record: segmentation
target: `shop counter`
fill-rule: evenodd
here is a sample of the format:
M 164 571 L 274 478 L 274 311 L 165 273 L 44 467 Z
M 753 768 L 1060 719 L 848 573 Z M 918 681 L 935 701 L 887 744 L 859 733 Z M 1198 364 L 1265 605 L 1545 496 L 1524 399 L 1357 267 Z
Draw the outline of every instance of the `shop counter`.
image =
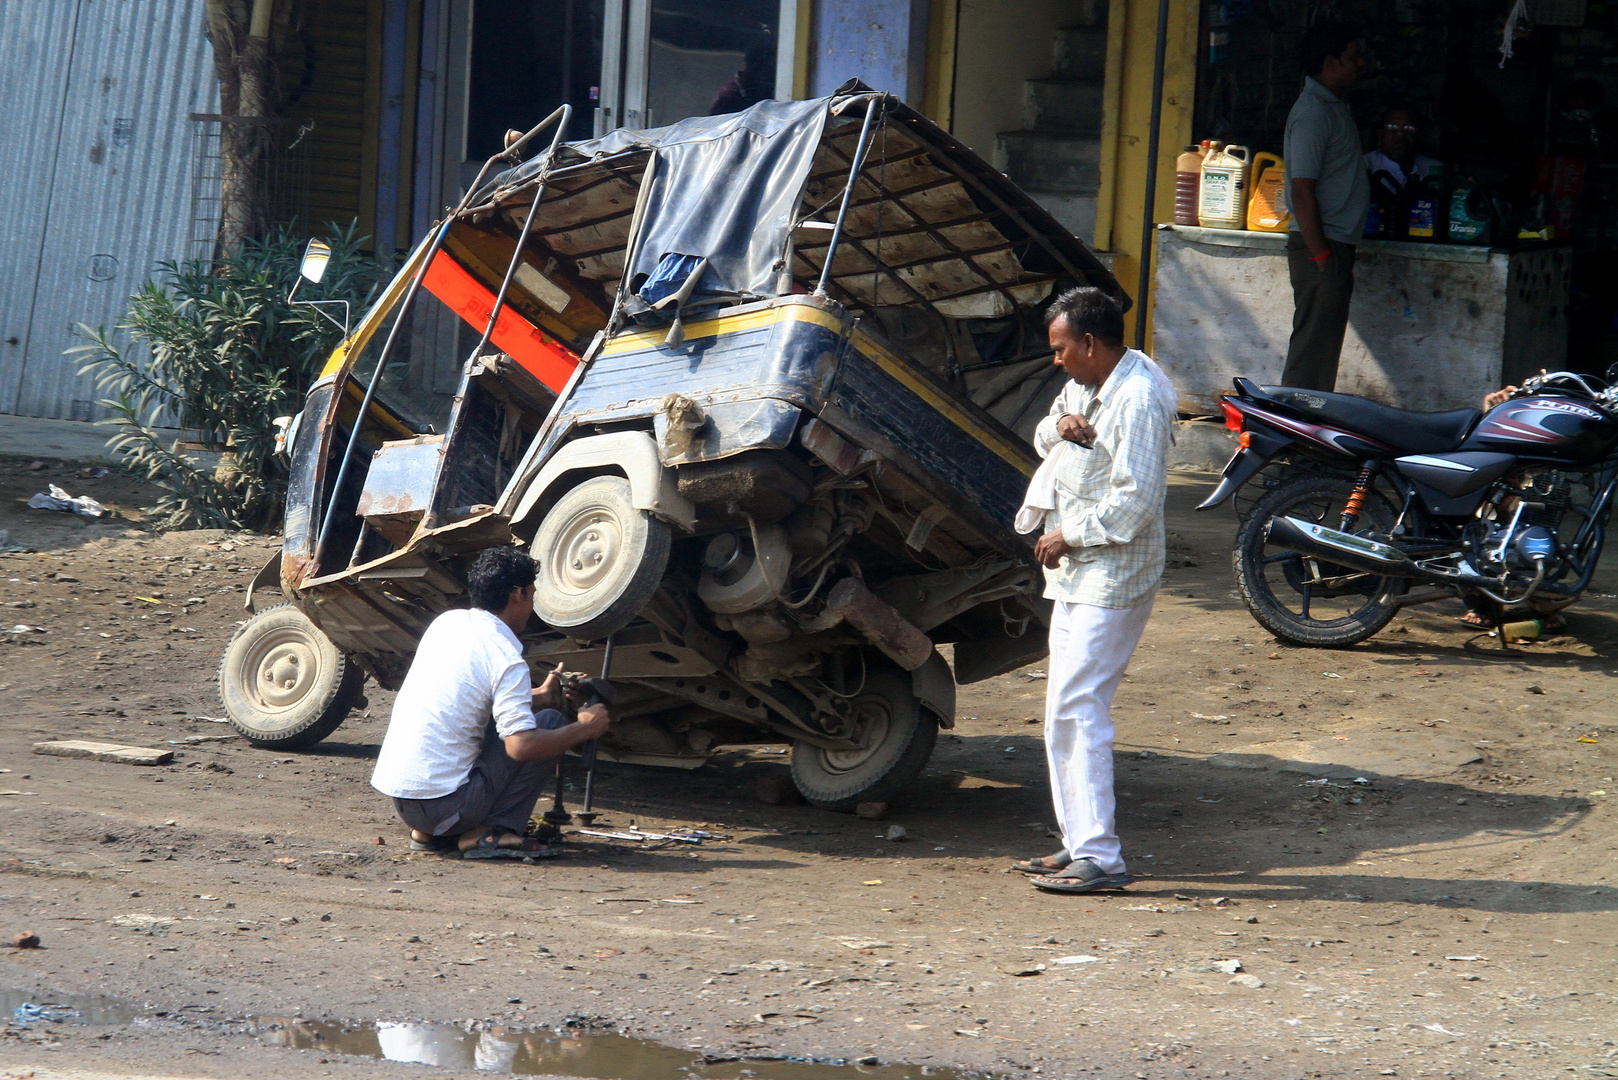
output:
M 1572 249 L 1568 244 L 1540 244 L 1518 250 L 1366 239 L 1357 247 L 1354 295 L 1335 388 L 1392 406 L 1427 411 L 1476 406 L 1484 393 L 1537 372 L 1566 366 Z M 1159 225 L 1154 295 L 1153 354 L 1174 380 L 1184 413 L 1214 414 L 1233 377 L 1243 375 L 1261 384 L 1279 383 L 1291 329 L 1293 305 L 1285 251 L 1286 234 Z

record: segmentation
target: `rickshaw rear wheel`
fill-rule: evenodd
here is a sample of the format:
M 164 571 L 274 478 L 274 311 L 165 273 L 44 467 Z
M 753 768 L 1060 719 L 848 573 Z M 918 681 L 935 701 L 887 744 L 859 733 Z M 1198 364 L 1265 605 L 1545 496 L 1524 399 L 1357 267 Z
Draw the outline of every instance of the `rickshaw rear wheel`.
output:
M 831 750 L 803 742 L 794 744 L 790 768 L 797 789 L 811 804 L 824 809 L 844 811 L 856 808 L 862 802 L 890 802 L 922 772 L 935 746 L 938 728 L 936 719 L 920 706 L 909 673 L 893 669 L 872 669 L 854 703 L 856 718 L 852 740 L 862 744 L 859 750 Z
M 362 697 L 364 675 L 309 618 L 289 603 L 261 610 L 239 628 L 223 654 L 218 675 L 220 697 L 231 724 L 255 746 L 277 749 L 294 749 L 312 745 L 332 734 Z
M 615 474 L 590 478 L 568 491 L 546 513 L 531 545 L 537 565 L 535 613 L 547 624 L 578 640 L 600 640 L 636 619 L 661 583 L 670 555 L 671 536 L 668 524 L 633 505 L 629 480 Z

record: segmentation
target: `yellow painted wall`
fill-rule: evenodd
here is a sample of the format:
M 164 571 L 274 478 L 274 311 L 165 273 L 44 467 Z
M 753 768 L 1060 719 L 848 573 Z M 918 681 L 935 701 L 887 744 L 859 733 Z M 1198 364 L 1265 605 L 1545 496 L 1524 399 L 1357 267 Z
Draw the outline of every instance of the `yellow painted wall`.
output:
M 1113 273 L 1132 297 L 1138 285 L 1152 95 L 1158 0 L 1112 0 L 1109 16 L 1108 106 L 1115 100 L 1117 109 L 1104 117 L 1097 248 L 1116 252 Z M 1159 223 L 1172 220 L 1174 159 L 1191 140 L 1198 39 L 1198 8 L 1195 0 L 1169 0 L 1169 29 L 1154 219 Z M 1127 340 L 1133 344 L 1138 306 L 1127 317 Z

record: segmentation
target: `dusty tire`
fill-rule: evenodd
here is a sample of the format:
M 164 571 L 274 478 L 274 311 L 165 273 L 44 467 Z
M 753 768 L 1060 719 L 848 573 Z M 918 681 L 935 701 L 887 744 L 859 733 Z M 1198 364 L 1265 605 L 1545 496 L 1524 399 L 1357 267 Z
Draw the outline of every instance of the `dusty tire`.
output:
M 861 733 L 871 737 L 861 751 L 830 751 L 801 741 L 793 746 L 790 772 L 799 791 L 814 806 L 835 810 L 853 810 L 860 802 L 890 802 L 923 770 L 935 746 L 938 728 L 936 719 L 921 706 L 914 693 L 910 673 L 889 669 L 872 670 L 854 705 L 861 715 Z
M 344 720 L 361 697 L 365 675 L 309 619 L 289 603 L 260 610 L 237 631 L 223 654 L 218 676 L 221 701 L 234 728 L 256 746 L 290 750 L 314 744 L 329 736 Z
M 1345 647 L 1365 640 L 1386 626 L 1398 610 L 1394 600 L 1407 586 L 1402 580 L 1354 574 L 1342 567 L 1266 544 L 1264 533 L 1273 516 L 1291 516 L 1337 528 L 1344 503 L 1354 488 L 1348 477 L 1307 474 L 1281 484 L 1260 498 L 1238 528 L 1232 564 L 1238 590 L 1254 619 L 1276 637 L 1299 645 L 1315 647 Z M 1381 494 L 1372 493 L 1359 517 L 1354 531 L 1386 533 L 1393 525 L 1396 511 Z M 1338 582 L 1337 587 L 1318 590 L 1313 583 L 1313 569 L 1323 578 Z
M 668 562 L 672 536 L 667 523 L 633 506 L 629 481 L 613 474 L 588 479 L 563 495 L 543 518 L 531 547 L 538 566 L 534 611 L 542 621 L 578 640 L 600 640 L 636 619 L 659 586 Z

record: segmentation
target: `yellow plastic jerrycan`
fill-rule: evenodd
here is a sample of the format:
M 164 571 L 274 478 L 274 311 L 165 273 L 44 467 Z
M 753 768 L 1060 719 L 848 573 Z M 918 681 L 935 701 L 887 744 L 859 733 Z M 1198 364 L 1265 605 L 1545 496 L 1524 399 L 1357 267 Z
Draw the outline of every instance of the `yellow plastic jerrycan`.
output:
M 1244 228 L 1247 205 L 1246 195 L 1249 159 L 1248 148 L 1228 144 L 1223 149 L 1210 152 L 1204 159 L 1201 170 L 1198 210 L 1199 224 L 1204 227 L 1237 230 Z
M 1275 154 L 1260 152 L 1253 156 L 1252 175 L 1252 195 L 1247 208 L 1246 228 L 1253 231 L 1284 232 L 1288 230 L 1291 217 L 1286 208 L 1284 194 L 1285 176 L 1283 159 Z

